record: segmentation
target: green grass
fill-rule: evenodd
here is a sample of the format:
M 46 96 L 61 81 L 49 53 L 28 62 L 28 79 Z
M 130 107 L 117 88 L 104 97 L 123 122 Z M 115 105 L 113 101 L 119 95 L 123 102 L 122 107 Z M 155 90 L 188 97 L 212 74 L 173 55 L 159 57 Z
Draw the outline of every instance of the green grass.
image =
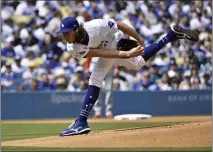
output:
M 49 124 L 47 123 L 45 124 L 2 124 L 2 141 L 16 140 L 21 139 L 35 138 L 40 137 L 55 136 L 59 135 L 59 132 L 66 128 L 69 124 L 65 123 L 53 123 Z M 176 122 L 154 122 L 150 123 L 134 122 L 131 123 L 127 122 L 123 122 L 121 123 L 91 123 L 89 124 L 92 131 L 97 131 L 110 130 L 126 128 L 137 127 L 145 127 L 164 126 L 169 125 L 180 124 Z
M 55 136 L 59 135 L 59 132 L 66 128 L 69 124 L 65 123 L 55 123 L 47 124 L 49 123 L 43 124 L 45 123 L 37 124 L 10 124 L 6 123 L 2 124 L 2 141 L 5 141 L 21 139 L 35 138 L 40 137 Z M 83 152 L 87 151 L 92 152 L 127 152 L 182 152 L 210 152 L 212 148 L 150 148 L 96 148 L 51 148 L 23 147 L 13 147 L 9 146 L 7 147 L 2 147 L 2 151 L 5 152 L 32 152 L 36 151 L 43 152 L 41 151 L 50 152 L 68 152 L 70 151 Z M 179 122 L 129 122 L 119 122 L 117 123 L 90 123 L 90 128 L 94 131 L 112 130 L 117 129 L 121 129 L 134 127 L 149 128 L 147 127 L 165 126 L 179 124 L 181 123 Z
M 39 151 L 39 152 L 43 151 L 48 152 L 68 152 L 72 151 L 79 152 L 115 152 L 211 152 L 211 148 L 171 148 L 173 149 L 169 148 L 44 148 L 26 147 L 2 147 L 2 151 L 5 152 L 34 152 Z

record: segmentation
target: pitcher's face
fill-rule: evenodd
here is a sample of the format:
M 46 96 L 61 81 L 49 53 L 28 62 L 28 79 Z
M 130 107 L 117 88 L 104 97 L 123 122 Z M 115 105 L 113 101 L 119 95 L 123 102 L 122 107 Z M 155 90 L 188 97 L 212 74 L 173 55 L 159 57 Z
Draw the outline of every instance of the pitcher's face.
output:
M 72 32 L 65 32 L 61 34 L 63 34 L 63 38 L 69 43 L 73 43 L 75 40 L 75 33 L 76 35 L 75 31 L 70 31 Z

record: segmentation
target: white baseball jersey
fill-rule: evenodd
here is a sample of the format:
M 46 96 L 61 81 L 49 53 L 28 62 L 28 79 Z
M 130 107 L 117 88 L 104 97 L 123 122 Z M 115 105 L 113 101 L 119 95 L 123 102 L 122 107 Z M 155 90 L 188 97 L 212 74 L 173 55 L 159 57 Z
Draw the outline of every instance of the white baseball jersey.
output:
M 112 19 L 107 20 L 101 19 L 97 19 L 84 23 L 84 27 L 87 32 L 89 36 L 89 41 L 88 45 L 76 44 L 77 43 L 71 44 L 67 43 L 67 49 L 72 55 L 74 57 L 80 60 L 81 59 L 86 56 L 89 50 L 89 48 L 96 48 L 103 49 L 99 51 L 104 51 L 105 48 L 110 49 L 116 49 L 116 45 L 119 40 L 124 37 L 123 33 L 122 32 L 118 30 L 117 23 Z M 93 85 L 98 87 L 102 87 L 102 82 L 108 71 L 112 68 L 113 64 L 117 64 L 121 66 L 123 66 L 129 69 L 133 69 L 138 70 L 145 64 L 145 62 L 141 55 L 137 57 L 125 59 L 114 59 L 102 58 L 98 58 L 97 62 L 96 62 L 89 81 L 89 85 Z
M 119 39 L 123 36 L 121 35 L 123 34 L 119 33 L 116 22 L 112 19 L 107 20 L 101 19 L 97 19 L 84 23 L 84 27 L 87 32 L 89 36 L 89 42 L 87 46 L 82 44 L 77 44 L 75 43 L 71 44 L 67 43 L 67 50 L 72 52 L 73 57 L 74 57 L 80 60 L 81 59 L 88 53 L 90 47 L 91 48 L 98 48 L 102 49 L 107 48 L 112 48 L 112 44 L 113 44 Z M 114 44 L 114 48 L 115 50 L 115 46 Z

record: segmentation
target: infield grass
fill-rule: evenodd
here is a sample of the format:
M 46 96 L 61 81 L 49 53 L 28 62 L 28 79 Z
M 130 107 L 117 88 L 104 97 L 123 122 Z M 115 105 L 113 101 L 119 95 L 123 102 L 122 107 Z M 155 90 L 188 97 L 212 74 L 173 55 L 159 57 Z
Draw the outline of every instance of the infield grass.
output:
M 8 124 L 4 123 L 3 125 L 2 123 L 2 141 L 16 140 L 21 139 L 25 139 L 41 137 L 54 136 L 60 135 L 58 133 L 70 125 L 66 123 L 55 123 L 47 124 L 49 123 L 37 124 L 23 124 L 25 123 L 17 124 Z M 110 130 L 128 128 L 135 127 L 139 127 L 143 128 L 161 126 L 166 126 L 171 125 L 180 124 L 180 122 L 150 122 L 146 123 L 142 122 L 122 122 L 118 123 L 90 123 L 89 125 L 92 131 L 99 131 Z
M 2 126 L 2 141 L 5 141 L 23 139 L 36 138 L 40 137 L 55 136 L 59 135 L 59 132 L 66 128 L 69 124 L 67 123 L 40 123 L 32 124 L 18 123 L 12 124 L 8 123 L 3 123 Z M 210 152 L 212 148 L 156 148 L 103 148 L 52 148 L 24 147 L 2 147 L 2 151 L 5 152 L 40 152 L 70 152 L 68 151 L 85 152 L 87 151 L 92 152 L 123 152 L 121 151 L 128 152 L 142 152 L 140 151 L 147 152 L 201 152 Z M 121 129 L 135 127 L 145 128 L 163 126 L 182 124 L 179 122 L 121 122 L 117 123 L 91 123 L 89 124 L 92 131 L 97 132 L 107 130 Z M 186 123 L 188 122 L 183 122 Z

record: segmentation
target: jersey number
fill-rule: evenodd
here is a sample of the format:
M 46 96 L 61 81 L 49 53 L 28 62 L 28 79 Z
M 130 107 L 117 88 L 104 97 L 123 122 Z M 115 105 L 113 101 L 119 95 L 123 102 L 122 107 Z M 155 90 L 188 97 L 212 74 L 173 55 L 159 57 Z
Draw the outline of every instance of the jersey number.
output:
M 105 48 L 107 46 L 108 42 L 109 41 L 101 41 L 100 45 L 96 48 L 100 48 L 98 49 L 102 48 Z

